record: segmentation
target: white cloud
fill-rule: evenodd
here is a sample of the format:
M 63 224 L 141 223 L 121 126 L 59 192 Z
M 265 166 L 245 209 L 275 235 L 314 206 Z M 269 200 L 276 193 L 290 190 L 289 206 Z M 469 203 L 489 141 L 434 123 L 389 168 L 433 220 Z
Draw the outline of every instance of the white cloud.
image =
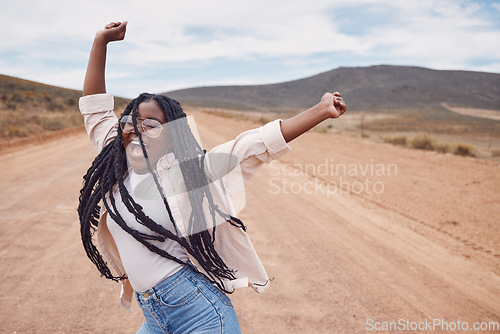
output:
M 156 31 L 140 23 L 141 35 L 132 32 L 136 25 L 131 22 L 129 26 L 130 35 L 129 42 L 137 46 L 127 56 L 129 62 L 184 62 L 221 57 L 234 58 L 272 57 L 294 55 L 304 55 L 321 52 L 362 50 L 366 47 L 353 37 L 339 33 L 330 19 L 322 13 L 327 7 L 328 1 L 312 7 L 304 2 L 293 3 L 277 2 L 281 5 L 269 6 L 265 1 L 249 2 L 228 5 L 227 1 L 206 2 L 191 16 L 187 15 L 188 7 L 174 7 L 173 18 L 169 26 L 161 26 Z M 202 37 L 192 35 L 192 27 L 198 27 Z M 217 13 L 213 16 L 204 14 L 207 12 Z M 236 34 L 224 33 L 226 31 L 236 31 Z M 217 11 L 210 12 L 210 8 L 218 8 Z
M 119 0 L 102 1 L 92 0 L 84 2 L 18 0 L 3 4 L 0 19 L 5 27 L 0 34 L 0 73 L 23 77 L 55 84 L 79 88 L 94 34 L 108 22 L 127 19 L 129 23 L 126 41 L 110 45 L 110 60 L 113 64 L 108 74 L 109 79 L 118 81 L 118 76 L 128 77 L 127 73 L 163 67 L 203 68 L 223 59 L 241 62 L 275 60 L 281 58 L 283 66 L 297 66 L 297 76 L 318 69 L 318 64 L 328 59 L 348 59 L 350 64 L 364 65 L 377 63 L 414 65 L 435 68 L 478 69 L 486 68 L 500 73 L 497 61 L 486 64 L 481 61 L 498 59 L 500 44 L 492 42 L 500 40 L 499 11 L 491 11 L 492 7 L 500 11 L 500 4 L 480 5 L 472 0 L 459 2 L 448 0 L 411 0 L 395 2 L 391 0 L 359 0 L 273 1 L 259 0 L 240 2 L 225 0 L 201 1 L 146 0 L 139 2 L 126 2 Z M 194 79 L 198 84 L 217 83 L 217 78 Z M 334 63 L 324 62 L 324 71 L 343 64 L 339 60 Z M 225 75 L 220 80 L 244 83 L 237 78 Z M 179 85 L 189 84 L 192 80 L 179 79 Z M 144 85 L 144 82 L 135 82 L 127 87 Z
M 386 26 L 375 28 L 364 37 L 375 53 L 383 52 L 388 60 L 412 62 L 420 65 L 438 68 L 460 68 L 466 66 L 469 60 L 476 58 L 488 58 L 495 59 L 500 53 L 500 45 L 491 41 L 500 40 L 500 30 L 489 30 L 489 25 L 477 12 L 482 8 L 476 4 L 464 5 L 451 1 L 445 0 L 441 1 L 415 1 L 395 2 L 387 6 L 393 13 L 395 21 L 391 29 Z

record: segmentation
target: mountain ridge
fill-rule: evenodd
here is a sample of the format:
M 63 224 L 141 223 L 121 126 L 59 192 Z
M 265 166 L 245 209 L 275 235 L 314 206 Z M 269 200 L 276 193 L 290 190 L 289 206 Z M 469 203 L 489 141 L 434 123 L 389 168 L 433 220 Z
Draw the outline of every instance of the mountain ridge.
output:
M 461 107 L 500 110 L 500 74 L 484 72 L 457 70 L 437 70 L 421 67 L 382 65 L 365 67 L 341 67 L 304 78 L 285 82 L 261 85 L 208 86 L 183 89 L 162 93 L 177 100 L 182 104 L 197 106 L 271 111 L 304 109 L 316 103 L 325 92 L 340 91 L 351 110 L 376 111 L 390 111 L 414 109 L 443 110 L 443 103 L 453 107 Z

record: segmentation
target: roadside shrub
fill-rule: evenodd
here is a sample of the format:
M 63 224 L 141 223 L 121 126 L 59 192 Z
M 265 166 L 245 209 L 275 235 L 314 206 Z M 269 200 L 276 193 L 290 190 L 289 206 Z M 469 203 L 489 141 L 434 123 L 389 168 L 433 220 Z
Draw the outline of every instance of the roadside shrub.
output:
M 63 120 L 59 118 L 40 118 L 39 123 L 45 131 L 46 130 L 51 131 L 60 130 L 66 127 Z
M 441 153 L 446 153 L 450 151 L 450 146 L 448 143 L 440 142 L 434 142 L 433 145 L 434 150 Z
M 382 140 L 387 143 L 394 144 L 392 145 L 406 146 L 407 144 L 407 137 L 403 135 L 397 135 L 395 136 L 388 136 L 382 137 Z
M 475 155 L 473 152 L 474 150 L 472 146 L 467 144 L 459 143 L 455 146 L 453 153 L 457 155 L 464 156 L 469 156 L 474 157 Z
M 419 133 L 410 141 L 410 145 L 412 148 L 424 150 L 433 150 L 434 148 L 433 144 L 434 142 L 433 140 L 428 134 L 424 133 Z
M 12 124 L 9 124 L 6 129 L 7 129 L 7 138 L 16 137 L 25 137 L 29 135 L 29 134 L 26 128 L 24 127 Z
M 60 111 L 64 109 L 64 105 L 61 101 L 57 99 L 58 100 L 52 100 L 46 104 L 46 108 L 50 111 Z
M 437 141 L 426 133 L 419 133 L 409 141 L 405 135 L 387 136 L 380 136 L 380 138 L 383 142 L 395 145 L 405 146 L 416 149 L 434 151 L 441 153 L 446 153 L 450 152 L 456 155 L 474 157 L 476 156 L 474 147 L 468 144 L 459 143 L 454 146 L 450 145 L 449 143 Z M 500 157 L 500 149 L 492 149 L 492 157 Z
M 72 97 L 68 98 L 66 98 L 65 101 L 64 101 L 67 106 L 72 107 L 78 107 L 78 100 Z

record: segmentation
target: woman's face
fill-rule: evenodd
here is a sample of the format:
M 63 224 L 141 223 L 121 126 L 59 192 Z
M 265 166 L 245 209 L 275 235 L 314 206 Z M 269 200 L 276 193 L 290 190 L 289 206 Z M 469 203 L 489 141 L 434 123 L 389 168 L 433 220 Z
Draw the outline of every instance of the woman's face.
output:
M 138 107 L 138 116 L 137 125 L 143 141 L 150 161 L 153 167 L 154 167 L 159 158 L 165 154 L 171 146 L 171 141 L 167 132 L 166 120 L 162 110 L 153 99 L 149 101 L 140 103 Z M 125 148 L 128 162 L 137 174 L 144 174 L 149 172 L 146 159 L 145 158 L 139 140 L 134 131 L 129 133 L 123 132 L 122 135 L 122 141 Z M 162 125 L 162 129 L 160 135 L 154 139 L 145 134 L 142 124 L 142 119 L 149 119 L 158 121 Z

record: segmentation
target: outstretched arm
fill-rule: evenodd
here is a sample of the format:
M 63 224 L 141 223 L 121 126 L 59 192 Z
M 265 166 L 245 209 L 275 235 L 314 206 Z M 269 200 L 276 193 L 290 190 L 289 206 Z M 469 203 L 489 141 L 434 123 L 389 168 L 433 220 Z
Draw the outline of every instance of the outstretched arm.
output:
M 127 21 L 122 22 L 113 22 L 105 26 L 105 28 L 96 33 L 90 54 L 86 73 L 84 81 L 83 92 L 84 96 L 93 94 L 106 93 L 105 78 L 105 68 L 107 48 L 107 43 L 114 41 L 123 40 L 125 36 Z
M 318 104 L 295 116 L 281 122 L 281 131 L 286 142 L 289 142 L 312 128 L 316 125 L 329 118 L 338 118 L 346 111 L 347 107 L 340 93 L 336 92 L 334 93 L 325 93 Z

